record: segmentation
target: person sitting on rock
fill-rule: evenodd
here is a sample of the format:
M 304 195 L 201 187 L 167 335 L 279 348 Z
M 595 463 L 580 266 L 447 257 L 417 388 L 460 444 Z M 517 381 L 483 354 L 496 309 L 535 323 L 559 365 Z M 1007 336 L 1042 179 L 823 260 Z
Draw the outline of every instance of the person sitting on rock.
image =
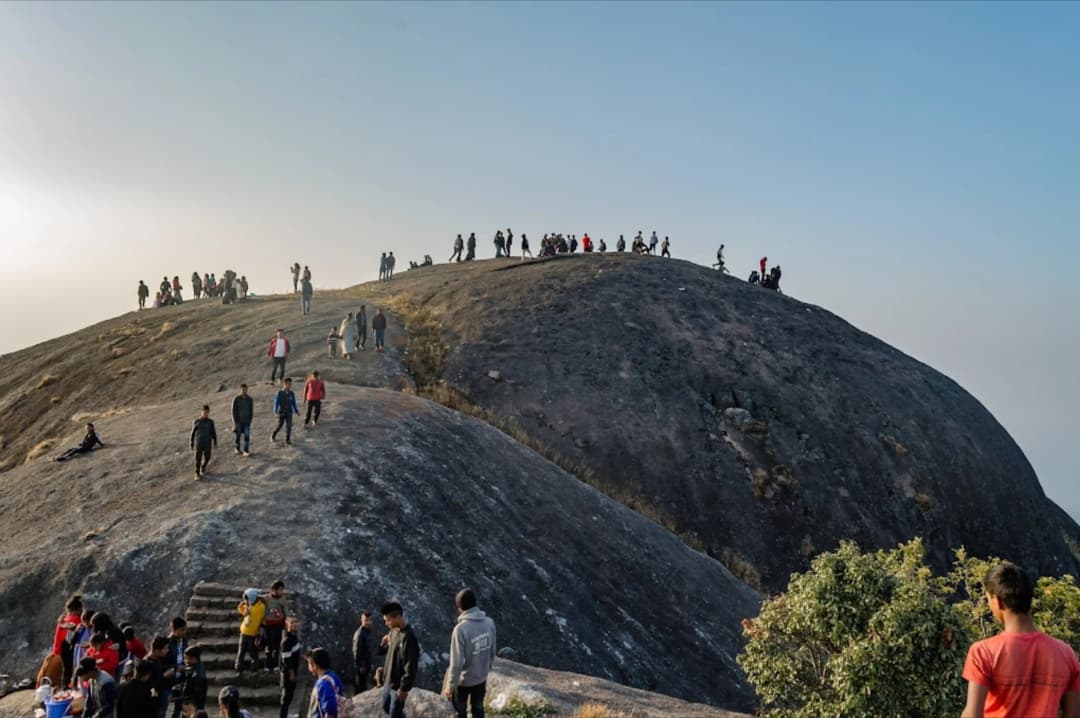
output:
M 60 462 L 66 461 L 79 454 L 88 453 L 94 449 L 96 445 L 105 446 L 96 433 L 93 423 L 87 423 L 86 428 L 86 432 L 79 446 L 69 449 L 55 459 L 55 461 Z
M 748 283 L 754 285 L 758 285 L 760 281 L 760 276 L 757 270 L 753 270 L 749 276 Z

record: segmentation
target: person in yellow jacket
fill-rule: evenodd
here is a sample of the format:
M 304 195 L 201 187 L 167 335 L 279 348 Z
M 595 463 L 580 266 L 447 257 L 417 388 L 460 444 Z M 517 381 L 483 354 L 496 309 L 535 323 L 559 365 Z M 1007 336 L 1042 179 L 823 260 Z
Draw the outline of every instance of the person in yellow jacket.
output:
M 236 674 L 239 676 L 243 669 L 245 656 L 250 655 L 253 669 L 257 670 L 259 658 L 256 642 L 265 617 L 266 609 L 266 604 L 257 589 L 249 588 L 244 592 L 242 600 L 236 609 L 243 618 L 240 627 L 240 635 L 235 667 Z

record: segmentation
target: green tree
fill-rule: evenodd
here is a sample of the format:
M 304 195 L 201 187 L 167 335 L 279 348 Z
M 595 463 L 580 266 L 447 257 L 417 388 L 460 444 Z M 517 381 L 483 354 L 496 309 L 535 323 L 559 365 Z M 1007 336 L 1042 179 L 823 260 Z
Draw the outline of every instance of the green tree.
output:
M 777 718 L 921 718 L 957 715 L 962 707 L 960 673 L 969 642 L 962 613 L 946 601 L 930 570 L 925 565 L 925 549 L 918 539 L 892 550 L 863 554 L 854 543 L 843 542 L 838 550 L 818 556 L 807 573 L 794 576 L 785 594 L 764 601 L 759 617 L 743 622 L 748 644 L 738 659 L 762 701 L 765 715 Z

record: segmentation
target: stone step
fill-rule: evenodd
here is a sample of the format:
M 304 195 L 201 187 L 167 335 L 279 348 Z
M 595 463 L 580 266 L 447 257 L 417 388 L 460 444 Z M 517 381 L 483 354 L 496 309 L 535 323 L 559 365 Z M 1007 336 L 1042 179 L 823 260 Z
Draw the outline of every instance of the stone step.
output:
M 216 635 L 231 634 L 238 635 L 240 623 L 239 614 L 236 621 L 229 621 L 213 620 L 205 621 L 201 620 L 188 622 L 187 630 L 189 635 Z
M 217 622 L 226 621 L 226 622 L 234 620 L 237 627 L 242 619 L 235 606 L 228 607 L 189 607 L 185 613 L 185 617 L 189 624 L 193 621 L 213 621 Z
M 241 599 L 237 596 L 199 596 L 195 595 L 190 598 L 188 606 L 188 610 L 206 608 L 230 608 L 234 609 Z
M 233 685 L 254 688 L 277 685 L 279 681 L 279 674 L 275 672 L 266 672 L 262 670 L 246 670 L 237 678 L 231 664 L 227 667 L 211 669 L 208 666 L 207 675 L 208 684 Z
M 210 582 L 198 582 L 193 589 L 193 595 L 200 597 L 234 597 L 238 599 L 242 596 L 243 592 L 251 586 L 240 586 Z
M 229 654 L 234 656 L 237 650 L 239 641 L 238 632 L 228 636 L 220 635 L 209 635 L 198 637 L 190 633 L 188 634 L 193 644 L 198 644 L 203 650 L 203 657 L 204 661 L 208 654 L 219 653 Z

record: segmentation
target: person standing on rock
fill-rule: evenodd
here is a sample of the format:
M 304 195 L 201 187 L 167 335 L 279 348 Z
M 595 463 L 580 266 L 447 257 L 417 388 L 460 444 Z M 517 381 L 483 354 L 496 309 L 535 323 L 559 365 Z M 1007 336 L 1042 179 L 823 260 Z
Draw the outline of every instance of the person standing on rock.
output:
M 528 240 L 527 236 L 524 232 L 521 236 L 521 259 L 524 263 L 526 253 L 531 258 L 533 258 L 533 255 L 530 249 Z
M 298 292 L 298 287 L 300 276 L 301 268 L 299 262 L 293 264 L 290 270 L 292 274 L 292 277 L 294 289 L 294 294 Z
M 767 276 L 767 257 L 763 256 L 760 260 L 759 265 L 760 263 L 760 278 L 763 279 Z
M 280 645 L 279 672 L 280 670 L 279 684 L 281 689 L 280 702 L 280 718 L 288 718 L 288 711 L 295 694 L 298 678 L 301 646 L 298 635 L 300 624 L 299 618 L 293 615 L 286 618 L 285 632 Z
M 313 294 L 313 287 L 309 279 L 303 279 L 301 282 L 301 302 L 302 316 L 310 313 L 311 301 Z
M 669 249 L 670 245 L 670 241 L 668 236 L 665 236 L 661 246 L 661 256 L 668 258 L 671 257 Z
M 387 262 L 387 257 L 386 252 L 383 252 L 380 258 L 379 267 L 379 272 L 378 281 L 382 282 L 385 278 L 386 274 Z
M 280 378 L 285 378 L 285 372 L 286 362 L 290 348 L 289 340 L 285 337 L 284 330 L 279 328 L 276 331 L 275 337 L 271 339 L 267 354 L 267 357 L 272 359 L 273 364 L 270 384 L 274 383 L 275 378 L 280 368 Z
M 360 309 L 356 316 L 357 334 L 357 342 L 356 346 L 359 351 L 366 351 L 367 328 L 366 305 L 361 305 Z
M 466 254 L 465 261 L 471 261 L 475 259 L 476 241 L 475 233 L 471 233 L 466 243 Z
M 176 672 L 175 665 L 170 661 L 168 643 L 168 639 L 164 636 L 157 636 L 152 639 L 150 651 L 146 660 L 151 666 L 151 674 L 150 685 L 156 694 L 154 705 L 154 715 L 158 718 L 165 718 L 170 702 L 171 690 Z
M 358 694 L 367 690 L 369 679 L 371 675 L 376 651 L 376 642 L 371 628 L 373 623 L 371 612 L 367 610 L 362 610 L 360 616 L 359 626 L 352 636 L 352 652 L 354 664 L 354 691 Z
M 304 426 L 306 428 L 310 425 L 316 427 L 321 413 L 321 404 L 326 392 L 325 387 L 325 383 L 320 379 L 318 371 L 313 371 L 305 384 L 304 399 L 306 405 L 306 412 Z
M 340 338 L 339 343 L 339 351 L 344 359 L 351 359 L 355 350 L 356 338 L 356 326 L 352 311 L 341 321 L 338 329 Z
M 382 312 L 381 308 L 377 308 L 376 313 L 372 321 L 372 327 L 375 337 L 375 351 L 380 353 L 384 352 L 385 335 L 387 324 L 386 317 Z
M 387 258 L 387 267 L 386 280 L 388 281 L 392 279 L 393 273 L 396 263 L 396 259 L 392 251 L 390 251 Z
M 343 683 L 336 673 L 331 670 L 331 664 L 329 652 L 324 648 L 314 648 L 306 655 L 308 670 L 316 679 L 312 691 L 311 700 L 308 714 L 308 718 L 338 718 L 338 700 L 344 693 Z
M 991 638 L 978 641 L 969 648 L 962 675 L 968 682 L 967 702 L 961 718 L 981 718 L 985 715 L 1022 718 L 1057 717 L 1062 707 L 1066 718 L 1080 716 L 1080 663 L 1070 645 L 1037 630 L 1030 615 L 1034 592 L 1033 584 L 1020 568 L 1010 563 L 1003 563 L 990 570 L 982 580 L 987 602 L 996 621 L 1003 624 L 1004 630 Z
M 93 658 L 85 658 L 80 663 L 76 673 L 76 677 L 87 682 L 88 693 L 87 702 L 83 714 L 88 718 L 113 718 L 117 696 L 117 684 L 113 676 L 98 665 Z
M 253 670 L 257 670 L 259 658 L 256 642 L 266 614 L 266 603 L 260 595 L 258 589 L 250 588 L 244 592 L 243 597 L 237 608 L 237 612 L 243 617 L 240 627 L 240 634 L 237 654 L 234 666 L 237 677 L 242 673 L 245 665 L 245 659 L 250 655 Z
M 457 718 L 467 718 L 467 709 L 471 709 L 471 718 L 484 718 L 484 703 L 487 677 L 496 656 L 496 631 L 494 622 L 484 612 L 477 608 L 477 601 L 472 589 L 464 589 L 455 596 L 455 604 L 459 613 L 457 623 L 452 633 L 450 644 L 450 660 L 444 687 L 444 695 L 452 702 Z
M 138 294 L 138 307 L 140 311 L 145 308 L 146 302 L 149 295 L 149 288 L 141 279 L 137 290 Z
M 240 394 L 234 397 L 232 404 L 232 410 L 233 429 L 235 437 L 235 452 L 244 456 L 249 456 L 251 426 L 253 419 L 253 399 L 248 393 L 248 388 L 246 384 L 240 384 Z M 241 436 L 243 440 L 243 448 L 241 451 Z
M 285 619 L 288 614 L 288 604 L 284 593 L 285 585 L 283 581 L 279 579 L 274 581 L 269 594 L 263 597 L 266 607 L 263 628 L 266 638 L 266 671 L 271 672 L 278 666 L 282 637 L 285 626 Z
M 453 243 L 453 251 L 448 261 L 454 261 L 458 262 L 462 261 L 461 255 L 464 249 L 464 242 L 460 233 L 458 234 Z
M 385 638 L 388 648 L 383 668 L 383 710 L 392 718 L 405 718 L 404 710 L 408 695 L 416 680 L 420 653 L 419 643 L 412 628 L 404 618 L 402 606 L 394 601 L 383 605 L 380 611 L 386 625 L 390 630 L 390 634 Z
M 193 300 L 198 300 L 201 296 L 203 287 L 202 284 L 202 280 L 198 272 L 196 271 L 192 273 L 191 280 L 192 294 Z
M 194 420 L 190 439 L 190 444 L 195 453 L 195 480 L 205 475 L 206 468 L 212 456 L 212 447 L 217 447 L 217 439 L 215 426 L 213 420 L 209 418 L 210 408 L 207 404 L 202 407 L 200 417 Z
M 277 434 L 284 425 L 286 431 L 285 445 L 291 445 L 291 435 L 293 416 L 300 414 L 296 402 L 295 395 L 291 388 L 292 384 L 291 378 L 287 377 L 283 379 L 283 388 L 276 393 L 274 403 L 274 412 L 278 419 L 278 424 L 271 436 L 272 441 L 276 441 Z

